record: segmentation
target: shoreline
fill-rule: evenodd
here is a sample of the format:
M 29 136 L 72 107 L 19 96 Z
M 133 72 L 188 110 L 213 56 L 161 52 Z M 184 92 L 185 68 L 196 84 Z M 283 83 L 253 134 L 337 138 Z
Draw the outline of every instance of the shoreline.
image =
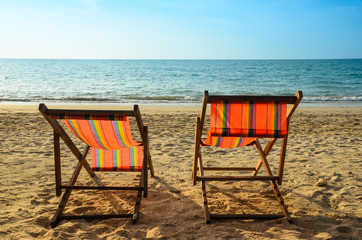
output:
M 80 108 L 90 109 L 94 107 L 104 109 L 116 109 L 130 107 L 137 104 L 140 108 L 144 108 L 148 109 L 153 108 L 164 108 L 168 109 L 172 108 L 179 109 L 183 109 L 187 110 L 188 108 L 192 109 L 196 108 L 201 109 L 201 103 L 144 103 L 140 102 L 130 103 L 81 103 L 49 102 L 42 102 L 49 106 L 56 108 Z M 353 111 L 357 110 L 362 109 L 362 102 L 353 104 L 349 103 L 344 104 L 324 103 L 300 103 L 298 108 L 320 110 L 325 109 L 329 110 L 334 109 L 348 109 Z M 37 109 L 40 103 L 41 102 L 28 102 L 30 103 L 22 102 L 11 102 L 13 103 L 5 102 L 0 102 L 0 109 L 12 109 L 17 110 L 24 109 Z
M 0 101 L 0 105 L 39 105 L 39 103 L 45 103 L 49 105 L 56 105 L 54 106 L 63 105 L 69 106 L 76 105 L 81 105 L 88 106 L 86 105 L 99 106 L 127 106 L 136 104 L 140 105 L 153 106 L 196 106 L 201 105 L 202 101 L 201 99 L 200 101 L 186 102 L 169 101 L 165 102 L 139 101 L 110 102 L 91 102 L 87 101 L 87 102 L 55 101 Z M 314 101 L 316 102 L 310 101 L 302 101 L 298 107 L 362 107 L 362 101 Z

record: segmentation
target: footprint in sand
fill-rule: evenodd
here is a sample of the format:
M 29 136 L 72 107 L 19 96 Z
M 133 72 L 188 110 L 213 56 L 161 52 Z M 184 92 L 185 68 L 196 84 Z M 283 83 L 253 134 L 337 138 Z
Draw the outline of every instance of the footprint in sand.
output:
M 76 208 L 72 210 L 73 213 L 78 214 L 83 214 L 88 212 L 93 211 L 97 208 L 94 207 L 79 207 L 81 208 Z
M 340 232 L 341 233 L 353 234 L 354 233 L 354 229 L 347 226 L 339 226 L 335 228 L 337 229 L 336 230 Z

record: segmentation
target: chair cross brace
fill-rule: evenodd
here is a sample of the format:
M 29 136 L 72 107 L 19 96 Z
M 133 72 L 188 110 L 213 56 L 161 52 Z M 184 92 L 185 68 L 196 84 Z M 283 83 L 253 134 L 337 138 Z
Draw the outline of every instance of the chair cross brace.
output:
M 260 166 L 256 172 L 255 168 L 250 168 L 250 171 L 253 171 L 252 176 L 205 176 L 204 172 L 208 168 L 204 168 L 202 163 L 201 152 L 199 154 L 199 163 L 200 167 L 198 167 L 201 176 L 197 176 L 196 180 L 202 182 L 203 202 L 204 206 L 205 218 L 206 223 L 210 223 L 212 219 L 218 220 L 223 219 L 273 219 L 277 218 L 286 217 L 287 221 L 291 221 L 290 215 L 285 204 L 277 185 L 276 181 L 280 180 L 278 176 L 273 176 L 269 165 L 266 158 L 270 151 L 271 141 L 274 145 L 276 139 L 272 139 L 267 146 L 263 152 L 263 150 L 258 139 L 255 141 L 255 145 L 260 156 L 261 165 L 258 162 L 257 166 L 263 165 L 268 176 L 256 176 L 256 173 L 260 170 Z M 207 193 L 206 188 L 206 181 L 244 181 L 269 181 L 271 185 L 276 198 L 283 214 L 214 214 L 210 213 L 208 205 Z M 234 170 L 239 172 L 239 167 Z

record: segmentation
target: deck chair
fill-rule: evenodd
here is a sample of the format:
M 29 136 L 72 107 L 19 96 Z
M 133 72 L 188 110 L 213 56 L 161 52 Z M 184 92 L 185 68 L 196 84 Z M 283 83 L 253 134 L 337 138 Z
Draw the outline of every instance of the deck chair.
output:
M 45 104 L 39 104 L 39 110 L 44 117 L 53 128 L 54 140 L 55 178 L 56 191 L 56 195 L 60 196 L 64 188 L 65 190 L 57 210 L 51 222 L 53 228 L 57 226 L 60 220 L 65 219 L 92 219 L 115 218 L 131 218 L 133 223 L 137 222 L 139 215 L 140 206 L 143 192 L 143 197 L 147 197 L 148 191 L 148 168 L 152 177 L 154 173 L 151 157 L 149 151 L 149 143 L 147 127 L 143 125 L 139 109 L 135 104 L 133 111 L 74 110 L 48 109 Z M 133 213 L 127 214 L 81 215 L 73 215 L 63 214 L 66 205 L 71 193 L 74 189 L 93 190 L 128 190 L 137 191 L 136 201 Z M 104 171 L 141 172 L 138 186 L 105 186 L 96 175 L 94 171 Z M 61 168 L 60 139 L 62 139 L 78 161 L 76 168 L 68 184 L 63 184 L 61 177 Z M 98 186 L 80 186 L 75 185 L 79 174 L 83 167 L 90 175 Z M 142 142 L 137 142 L 133 140 L 128 116 L 129 117 L 135 117 Z M 85 143 L 85 149 L 81 152 L 72 140 L 63 127 L 65 124 L 75 136 Z M 86 161 L 89 151 L 91 150 L 92 166 Z M 62 120 L 64 124 L 60 124 Z
M 207 224 L 213 219 L 272 219 L 281 217 L 285 217 L 290 221 L 290 216 L 277 185 L 282 183 L 283 174 L 290 118 L 302 99 L 302 92 L 300 91 L 294 96 L 236 96 L 208 95 L 208 91 L 204 92 L 201 114 L 196 120 L 195 141 L 193 168 L 193 184 L 195 185 L 198 181 L 202 181 L 202 188 L 204 203 L 205 220 Z M 213 214 L 209 212 L 207 197 L 206 184 L 207 181 L 269 181 L 271 185 L 282 212 L 282 214 Z M 254 167 L 204 167 L 202 162 L 201 147 L 208 147 L 235 148 L 237 147 L 252 146 L 253 144 L 256 148 L 260 157 Z M 282 140 L 278 174 L 274 176 L 267 160 L 267 156 L 278 139 Z M 205 175 L 206 171 L 238 171 L 239 173 L 245 171 L 250 171 L 251 175 L 239 174 L 236 176 Z M 206 139 L 202 139 L 202 133 L 204 126 L 207 104 L 210 104 L 210 127 Z M 258 138 L 268 138 L 268 142 L 263 150 Z M 262 166 L 265 168 L 266 176 L 258 175 L 259 170 Z

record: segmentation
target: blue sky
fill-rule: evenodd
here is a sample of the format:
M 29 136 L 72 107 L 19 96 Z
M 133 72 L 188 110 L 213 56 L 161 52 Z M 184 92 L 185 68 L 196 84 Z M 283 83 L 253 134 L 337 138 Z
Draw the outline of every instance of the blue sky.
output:
M 99 59 L 275 59 L 362 58 L 362 0 L 354 1 L 344 0 L 117 0 L 2 0 L 0 4 L 0 58 L 54 58 Z

